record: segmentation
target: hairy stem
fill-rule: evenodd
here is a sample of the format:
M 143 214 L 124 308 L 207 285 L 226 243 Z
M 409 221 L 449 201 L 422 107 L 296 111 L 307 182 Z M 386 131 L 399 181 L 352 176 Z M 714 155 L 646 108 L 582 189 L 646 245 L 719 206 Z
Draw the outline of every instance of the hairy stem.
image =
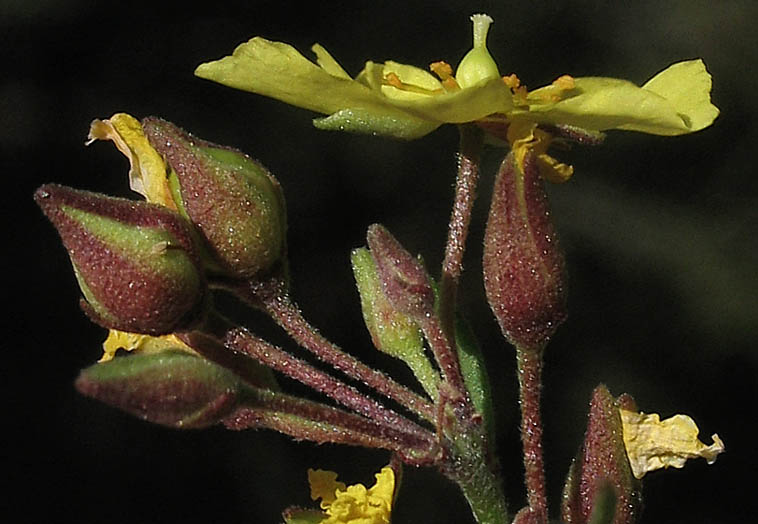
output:
M 274 346 L 243 329 L 231 330 L 226 339 L 227 346 L 234 350 L 255 358 L 262 364 L 286 375 L 326 395 L 334 400 L 381 425 L 426 441 L 430 445 L 435 439 L 433 434 L 410 420 L 385 407 L 375 400 L 364 395 L 354 388 L 345 384 L 324 372 Z
M 476 192 L 479 175 L 479 163 L 483 141 L 483 133 L 478 127 L 471 125 L 460 125 L 459 129 L 460 135 L 460 149 L 457 156 L 458 168 L 455 191 L 455 197 L 448 228 L 448 233 L 441 276 L 439 308 L 440 314 L 445 331 L 452 337 L 454 333 L 454 326 L 455 306 L 459 279 L 463 269 L 463 259 Z
M 533 350 L 517 348 L 517 371 L 520 390 L 521 430 L 528 504 L 531 511 L 535 516 L 535 522 L 547 523 L 547 506 L 542 441 L 543 428 L 541 418 L 540 407 L 542 364 L 542 350 Z
M 393 380 L 385 374 L 366 365 L 345 352 L 322 336 L 314 327 L 309 324 L 300 311 L 287 296 L 264 296 L 259 297 L 262 301 L 263 306 L 268 313 L 287 333 L 303 347 L 311 352 L 323 361 L 328 363 L 346 375 L 365 384 L 386 397 L 391 399 L 430 422 L 434 423 L 434 408 L 429 402 L 419 395 Z

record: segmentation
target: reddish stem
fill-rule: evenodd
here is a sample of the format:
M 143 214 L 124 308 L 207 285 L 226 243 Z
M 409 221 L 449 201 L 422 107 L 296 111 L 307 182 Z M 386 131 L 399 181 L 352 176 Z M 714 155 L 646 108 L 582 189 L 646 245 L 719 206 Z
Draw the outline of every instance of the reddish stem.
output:
M 433 448 L 427 440 L 415 437 L 352 413 L 311 401 L 294 397 L 278 392 L 263 390 L 251 390 L 245 402 L 223 421 L 227 428 L 239 430 L 258 427 L 264 427 L 278 431 L 296 438 L 321 443 L 329 442 L 385 449 L 401 454 L 403 458 L 415 463 L 429 462 Z
M 345 352 L 322 336 L 314 327 L 310 325 L 287 295 L 261 293 L 254 296 L 259 299 L 266 312 L 295 340 L 304 348 L 346 375 L 365 384 L 386 397 L 391 399 L 430 422 L 434 423 L 434 408 L 427 400 L 392 379 L 383 373 L 368 366 Z
M 519 400 L 522 418 L 521 425 L 521 435 L 522 439 L 528 504 L 536 523 L 547 523 L 547 505 L 542 444 L 542 436 L 543 428 L 541 419 L 540 408 L 542 361 L 542 350 L 528 350 L 517 348 L 517 363 L 520 392 Z
M 345 384 L 331 376 L 242 329 L 234 329 L 227 335 L 226 342 L 228 347 L 252 357 L 264 365 L 288 376 L 326 395 L 344 406 L 349 408 L 383 426 L 398 432 L 402 432 L 418 439 L 426 440 L 429 445 L 434 441 L 434 435 L 417 424 L 387 408 L 375 400 L 362 394 L 354 388 Z
M 452 335 L 454 331 L 454 319 L 458 282 L 463 269 L 463 260 L 479 175 L 479 163 L 483 142 L 483 132 L 476 126 L 462 124 L 459 128 L 460 136 L 460 149 L 457 156 L 458 166 L 454 202 L 448 228 L 448 233 L 442 270 L 440 286 L 440 315 L 445 331 Z

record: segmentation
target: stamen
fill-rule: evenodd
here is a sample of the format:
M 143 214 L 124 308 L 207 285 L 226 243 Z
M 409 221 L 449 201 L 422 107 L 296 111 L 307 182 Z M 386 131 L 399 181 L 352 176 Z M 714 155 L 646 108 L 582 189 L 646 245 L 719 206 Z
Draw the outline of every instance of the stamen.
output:
M 506 86 L 512 89 L 517 89 L 520 85 L 520 80 L 516 74 L 513 73 L 508 76 L 503 76 L 502 79 Z
M 443 61 L 438 61 L 430 64 L 429 69 L 443 81 L 453 76 L 453 70 L 451 66 L 447 63 Z
M 384 78 L 385 83 L 398 89 L 404 89 L 405 86 L 396 73 L 390 72 Z
M 562 75 L 553 81 L 552 85 L 556 87 L 561 90 L 569 90 L 575 88 L 575 82 L 573 77 L 569 75 Z
M 514 98 L 514 102 L 518 105 L 527 105 L 527 101 L 528 91 L 526 85 L 521 85 L 513 90 Z

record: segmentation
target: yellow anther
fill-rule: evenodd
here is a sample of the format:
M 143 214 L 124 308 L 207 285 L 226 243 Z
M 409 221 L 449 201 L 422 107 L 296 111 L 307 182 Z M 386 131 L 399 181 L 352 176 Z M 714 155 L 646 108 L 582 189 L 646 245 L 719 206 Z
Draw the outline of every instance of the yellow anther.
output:
M 503 76 L 502 79 L 506 86 L 512 89 L 517 89 L 520 85 L 520 80 L 516 74 L 513 73 L 507 76 Z
M 561 90 L 569 90 L 575 88 L 575 82 L 573 77 L 569 75 L 562 75 L 552 82 L 552 85 L 556 87 Z
M 430 64 L 429 69 L 443 81 L 443 82 L 449 78 L 453 77 L 453 70 L 451 65 L 443 61 L 438 61 Z

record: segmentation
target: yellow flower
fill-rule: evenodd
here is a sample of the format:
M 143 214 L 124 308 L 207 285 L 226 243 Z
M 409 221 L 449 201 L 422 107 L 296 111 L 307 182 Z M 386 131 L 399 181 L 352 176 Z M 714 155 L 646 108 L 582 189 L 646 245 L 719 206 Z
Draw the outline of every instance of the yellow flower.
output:
M 646 414 L 620 409 L 623 428 L 623 438 L 634 476 L 640 480 L 647 472 L 669 467 L 682 468 L 688 459 L 700 457 L 704 458 L 711 464 L 716 461 L 717 456 L 725 450 L 725 446 L 716 433 L 712 435 L 713 444 L 707 445 L 698 440 L 699 428 L 689 416 L 679 414 L 661 421 L 658 414 Z
M 348 486 L 336 480 L 337 474 L 329 471 L 308 469 L 308 476 L 311 489 L 311 499 L 316 500 L 321 499 L 320 507 L 325 512 L 325 518 L 318 524 L 389 524 L 395 487 L 395 477 L 393 469 L 387 466 L 375 475 L 376 483 L 370 489 L 360 484 Z
M 391 61 L 381 63 L 367 62 L 362 72 L 353 80 L 323 47 L 317 44 L 311 47 L 316 56 L 315 65 L 290 45 L 257 37 L 238 46 L 232 55 L 198 66 L 196 75 L 225 85 L 263 95 L 328 116 L 313 121 L 318 128 L 389 136 L 406 139 L 418 138 L 447 123 L 460 124 L 471 122 L 506 123 L 521 119 L 535 123 L 571 125 L 594 131 L 621 129 L 664 135 L 675 135 L 694 132 L 710 125 L 719 113 L 710 101 L 711 78 L 700 59 L 674 64 L 640 87 L 628 81 L 603 77 L 573 78 L 565 74 L 548 86 L 528 92 L 513 73 L 502 78 L 486 47 L 486 36 L 492 19 L 485 15 L 474 15 L 474 47 L 464 58 L 453 77 L 452 67 L 441 61 L 430 65 L 433 74 L 423 69 Z

